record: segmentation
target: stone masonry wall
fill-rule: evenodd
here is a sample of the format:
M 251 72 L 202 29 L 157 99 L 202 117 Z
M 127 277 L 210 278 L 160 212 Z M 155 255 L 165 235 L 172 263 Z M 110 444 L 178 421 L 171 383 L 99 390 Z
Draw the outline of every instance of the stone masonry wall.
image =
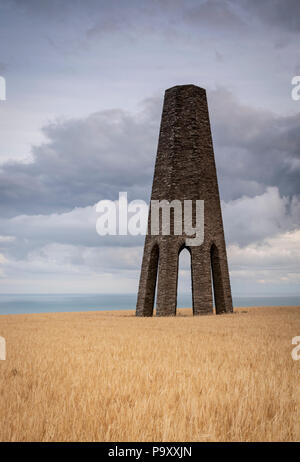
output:
M 232 301 L 219 193 L 210 126 L 206 94 L 205 90 L 194 85 L 184 85 L 166 89 L 163 108 L 151 198 L 158 200 L 204 200 L 204 241 L 202 245 L 186 247 L 185 240 L 186 234 L 163 236 L 164 235 L 151 236 L 149 232 L 150 228 L 150 212 L 149 216 L 148 233 L 145 242 L 136 312 L 136 316 L 152 316 L 153 312 L 155 289 L 157 280 L 157 316 L 176 315 L 179 252 L 185 247 L 189 250 L 191 257 L 193 311 L 194 315 L 213 313 L 212 280 L 217 314 L 233 311 Z M 171 214 L 171 231 L 173 219 Z

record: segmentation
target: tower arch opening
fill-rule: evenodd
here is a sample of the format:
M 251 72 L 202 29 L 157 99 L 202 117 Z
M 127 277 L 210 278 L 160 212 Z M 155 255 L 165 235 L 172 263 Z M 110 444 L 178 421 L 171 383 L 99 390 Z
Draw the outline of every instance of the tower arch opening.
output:
M 180 247 L 178 254 L 178 265 L 177 288 L 177 294 L 176 313 L 178 308 L 192 308 L 193 304 L 192 297 L 192 282 L 191 259 L 191 253 L 189 247 L 184 245 Z

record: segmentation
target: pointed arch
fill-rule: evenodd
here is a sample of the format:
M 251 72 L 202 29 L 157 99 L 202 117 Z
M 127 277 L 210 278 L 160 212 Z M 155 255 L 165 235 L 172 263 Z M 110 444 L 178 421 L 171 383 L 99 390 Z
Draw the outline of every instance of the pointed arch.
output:
M 176 309 L 177 311 L 178 301 L 178 297 L 179 293 L 178 291 L 180 272 L 180 256 L 182 253 L 183 252 L 187 251 L 189 255 L 189 263 L 190 277 L 190 281 L 191 287 L 190 285 L 191 297 L 190 296 L 192 304 L 192 268 L 191 251 L 190 247 L 189 247 L 184 244 L 183 244 L 179 247 L 178 254 L 178 263 L 177 278 L 176 297 Z

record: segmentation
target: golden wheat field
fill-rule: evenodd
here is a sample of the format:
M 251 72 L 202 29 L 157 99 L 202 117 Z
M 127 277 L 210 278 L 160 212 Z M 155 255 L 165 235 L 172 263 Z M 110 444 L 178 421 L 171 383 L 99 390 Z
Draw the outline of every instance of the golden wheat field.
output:
M 7 360 L 0 362 L 0 441 L 293 441 L 300 440 L 300 362 L 291 358 L 291 338 L 300 334 L 300 307 L 237 308 L 235 314 L 214 316 L 192 317 L 191 310 L 180 310 L 176 318 L 136 318 L 133 311 L 9 315 L 0 317 L 0 335 L 6 338 Z

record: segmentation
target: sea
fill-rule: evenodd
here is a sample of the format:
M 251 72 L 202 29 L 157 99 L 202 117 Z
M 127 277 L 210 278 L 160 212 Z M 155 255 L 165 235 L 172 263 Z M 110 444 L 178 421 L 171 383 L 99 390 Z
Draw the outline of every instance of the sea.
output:
M 134 310 L 136 305 L 136 294 L 0 294 L 0 315 L 13 314 L 48 313 L 49 312 L 73 312 L 86 311 L 109 310 Z M 233 303 L 235 307 L 268 306 L 300 306 L 300 296 L 233 296 Z M 192 307 L 191 294 L 179 294 L 177 303 L 178 307 Z

